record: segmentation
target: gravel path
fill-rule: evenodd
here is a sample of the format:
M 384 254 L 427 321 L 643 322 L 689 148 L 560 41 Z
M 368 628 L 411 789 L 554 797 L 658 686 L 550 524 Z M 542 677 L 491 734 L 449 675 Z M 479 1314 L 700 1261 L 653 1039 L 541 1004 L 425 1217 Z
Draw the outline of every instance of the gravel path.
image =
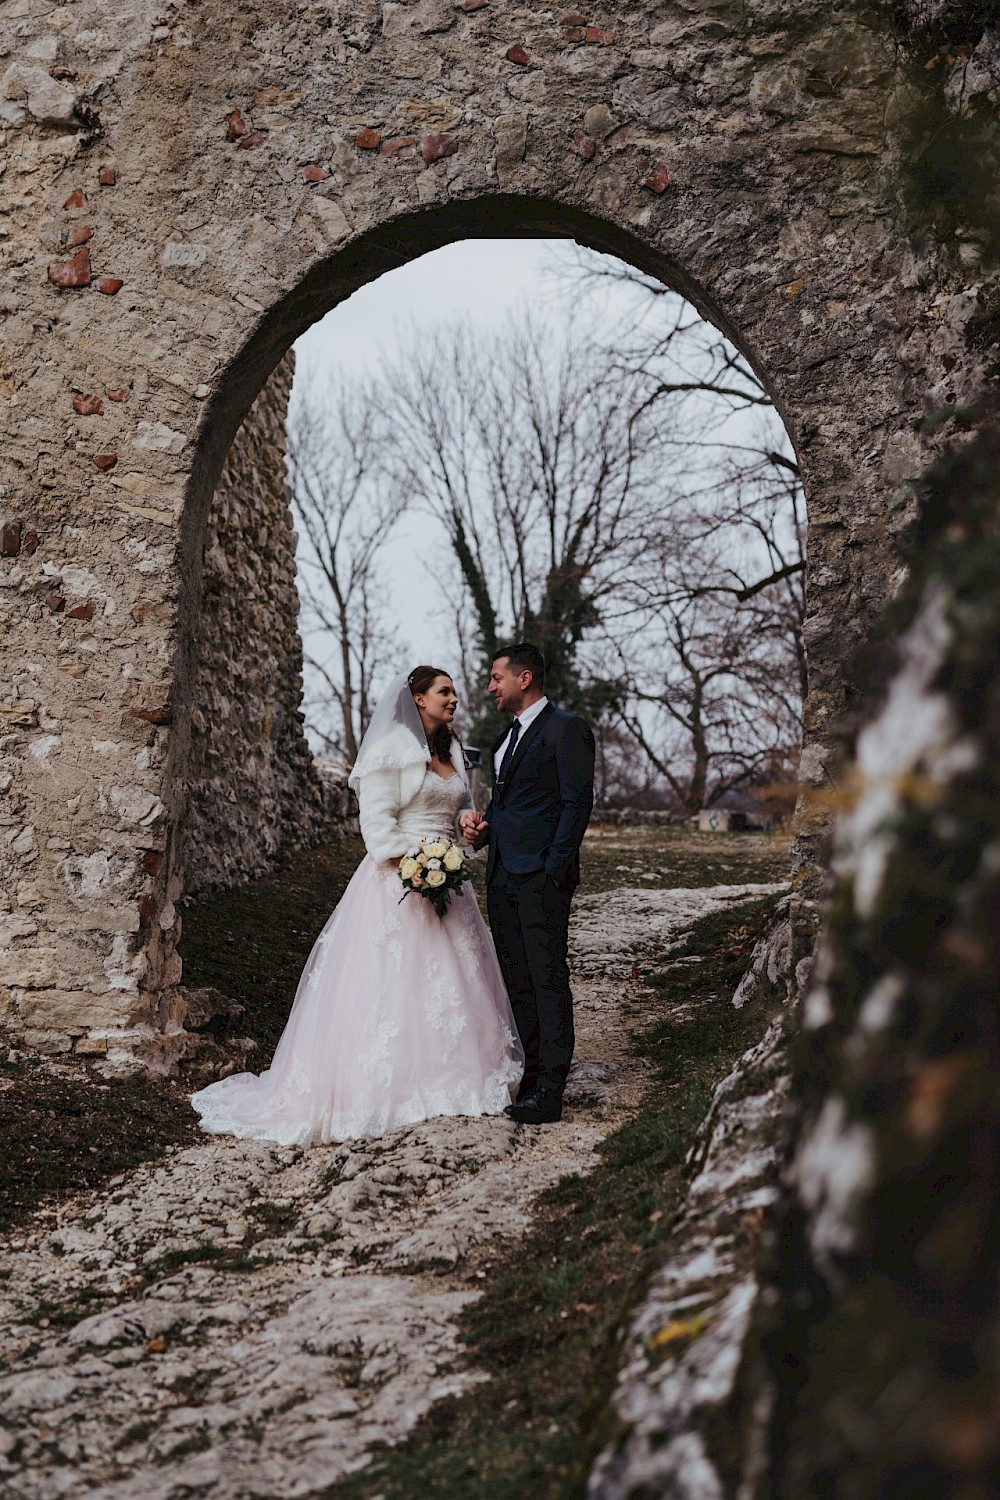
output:
M 308 1497 L 366 1461 L 375 1445 L 401 1440 L 432 1403 L 487 1376 L 464 1363 L 457 1333 L 457 1316 L 488 1280 L 498 1241 L 524 1232 L 537 1194 L 566 1173 L 590 1170 L 597 1144 L 638 1104 L 643 1072 L 628 1051 L 621 1014 L 636 963 L 656 956 L 705 912 L 783 889 L 772 884 L 685 890 L 623 890 L 577 900 L 571 937 L 578 1024 L 577 1059 L 562 1123 L 538 1129 L 516 1127 L 504 1118 L 434 1120 L 372 1141 L 301 1151 L 212 1137 L 111 1183 L 110 1190 L 40 1213 L 26 1232 L 1 1245 L 4 1270 L 0 1286 L 0 1489 L 13 1500 L 52 1500 L 56 1497 L 243 1500 Z

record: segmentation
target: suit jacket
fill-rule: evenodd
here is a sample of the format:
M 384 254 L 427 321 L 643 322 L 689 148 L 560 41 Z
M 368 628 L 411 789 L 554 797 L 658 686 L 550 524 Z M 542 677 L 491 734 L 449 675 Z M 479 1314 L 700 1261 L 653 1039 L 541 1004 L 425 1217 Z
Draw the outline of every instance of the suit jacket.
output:
M 487 879 L 492 878 L 499 861 L 510 874 L 527 875 L 543 870 L 562 886 L 575 886 L 579 881 L 579 850 L 593 806 L 595 747 L 593 732 L 583 719 L 548 704 L 524 731 L 519 740 L 503 786 L 497 785 L 492 762 L 508 731 L 491 747 L 489 768 L 494 779 L 493 794 L 485 816 L 490 828 Z

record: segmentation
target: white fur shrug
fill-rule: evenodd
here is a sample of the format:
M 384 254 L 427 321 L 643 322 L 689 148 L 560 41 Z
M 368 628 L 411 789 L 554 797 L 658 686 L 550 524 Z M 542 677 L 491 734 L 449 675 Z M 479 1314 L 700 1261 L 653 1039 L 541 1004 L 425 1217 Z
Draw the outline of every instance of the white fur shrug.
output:
M 368 853 L 375 861 L 382 862 L 400 859 L 412 847 L 413 835 L 404 831 L 400 823 L 400 818 L 407 806 L 415 800 L 420 792 L 430 758 L 429 753 L 422 759 L 401 765 L 375 765 L 358 778 L 357 792 L 359 801 L 361 834 Z M 466 798 L 460 811 L 473 805 L 463 753 L 457 740 L 452 741 L 452 761 L 466 788 Z

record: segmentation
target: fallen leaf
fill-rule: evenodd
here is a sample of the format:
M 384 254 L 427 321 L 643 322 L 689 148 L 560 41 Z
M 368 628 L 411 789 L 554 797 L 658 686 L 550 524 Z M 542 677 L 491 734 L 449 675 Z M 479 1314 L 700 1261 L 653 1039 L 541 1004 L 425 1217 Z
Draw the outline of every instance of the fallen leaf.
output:
M 689 1341 L 698 1336 L 707 1326 L 711 1320 L 711 1313 L 702 1313 L 686 1319 L 673 1319 L 650 1338 L 647 1345 L 651 1351 L 670 1347 L 678 1343 Z

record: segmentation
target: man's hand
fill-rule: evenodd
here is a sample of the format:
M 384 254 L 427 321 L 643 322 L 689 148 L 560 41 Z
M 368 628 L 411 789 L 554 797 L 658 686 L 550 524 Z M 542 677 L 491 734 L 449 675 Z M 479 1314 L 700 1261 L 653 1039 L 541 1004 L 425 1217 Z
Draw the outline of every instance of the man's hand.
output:
M 459 826 L 464 839 L 476 849 L 481 848 L 489 839 L 489 826 L 481 812 L 471 810 L 461 813 L 459 820 Z

